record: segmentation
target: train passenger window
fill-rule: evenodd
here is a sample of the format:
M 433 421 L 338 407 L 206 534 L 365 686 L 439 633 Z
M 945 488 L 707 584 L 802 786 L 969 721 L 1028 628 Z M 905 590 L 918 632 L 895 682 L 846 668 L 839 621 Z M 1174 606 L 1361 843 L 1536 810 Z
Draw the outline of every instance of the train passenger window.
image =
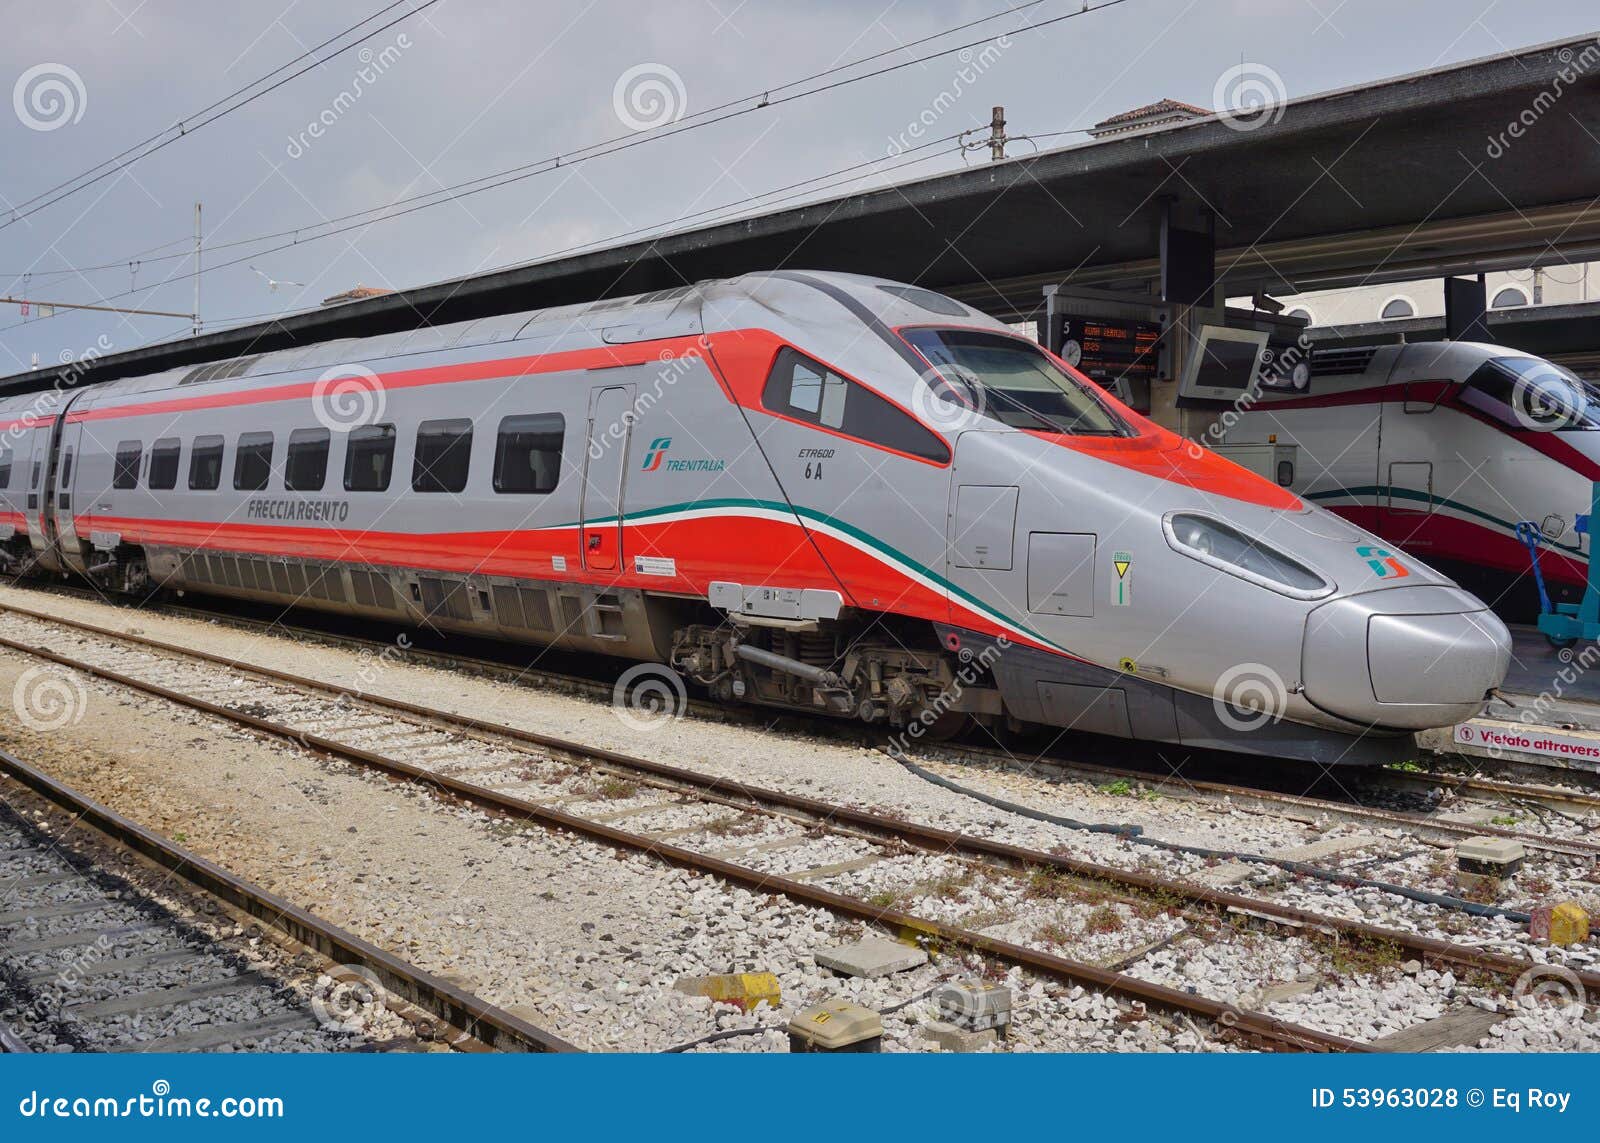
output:
M 762 402 L 767 411 L 828 428 L 872 444 L 943 464 L 950 460 L 950 451 L 944 441 L 907 412 L 866 387 L 833 372 L 789 347 L 780 350 L 763 391 Z
M 560 473 L 565 427 L 564 417 L 559 414 L 507 416 L 499 423 L 494 470 L 494 490 L 499 493 L 549 493 L 557 486 Z
M 468 475 L 473 426 L 471 420 L 463 418 L 423 422 L 418 428 L 412 480 L 413 491 L 458 493 L 465 489 Z
M 131 489 L 137 487 L 142 454 L 142 442 L 135 440 L 118 442 L 116 447 L 113 488 L 120 489 Z M 70 479 L 70 454 L 64 462 L 63 477 L 64 488 Z
M 40 461 L 34 460 L 32 468 L 30 486 L 36 489 L 40 486 L 41 474 L 42 470 Z
M 321 491 L 325 482 L 331 435 L 326 428 L 293 430 L 290 434 L 285 465 L 285 489 L 293 491 Z
M 13 461 L 13 452 L 8 449 L 0 449 L 0 489 L 8 488 L 10 484 Z
M 387 491 L 391 479 L 397 429 L 392 423 L 357 427 L 348 434 L 344 474 L 344 488 L 348 491 Z
M 156 441 L 152 447 L 148 480 L 149 488 L 156 490 L 168 490 L 176 487 L 179 469 L 181 443 L 178 438 L 165 438 Z
M 270 432 L 241 433 L 236 452 L 233 481 L 234 490 L 255 491 L 266 489 L 270 477 L 274 437 Z
M 218 435 L 198 436 L 192 446 L 188 480 L 188 487 L 192 490 L 214 490 L 219 487 L 223 460 L 224 438 Z
M 64 452 L 60 475 L 59 486 L 63 489 L 70 489 L 73 457 L 73 452 L 70 448 Z
M 791 409 L 816 415 L 820 423 L 839 428 L 842 422 L 847 388 L 844 379 L 812 363 L 797 360 L 791 373 L 788 400 Z

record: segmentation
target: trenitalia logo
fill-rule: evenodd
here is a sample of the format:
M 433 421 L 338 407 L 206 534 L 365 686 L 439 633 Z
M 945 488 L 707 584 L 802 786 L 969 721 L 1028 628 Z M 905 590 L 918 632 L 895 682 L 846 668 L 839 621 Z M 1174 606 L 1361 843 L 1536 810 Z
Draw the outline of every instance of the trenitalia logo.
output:
M 685 459 L 677 458 L 667 459 L 666 454 L 672 443 L 672 437 L 661 437 L 653 440 L 643 460 L 642 471 L 650 472 L 664 468 L 670 472 L 722 472 L 725 468 L 725 461 L 719 458 L 702 457 Z
M 1404 565 L 1387 549 L 1370 545 L 1360 545 L 1356 549 L 1358 555 L 1366 560 L 1373 571 L 1379 578 L 1401 578 L 1409 576 L 1409 569 Z
M 656 471 L 660 466 L 666 452 L 670 447 L 672 442 L 670 437 L 659 437 L 652 441 L 642 466 L 642 471 Z

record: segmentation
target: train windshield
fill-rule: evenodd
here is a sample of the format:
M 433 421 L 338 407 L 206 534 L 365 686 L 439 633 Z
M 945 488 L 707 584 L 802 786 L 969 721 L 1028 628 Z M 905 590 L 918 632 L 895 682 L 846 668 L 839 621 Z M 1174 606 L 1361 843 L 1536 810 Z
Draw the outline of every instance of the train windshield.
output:
M 1109 407 L 1028 340 L 979 330 L 916 328 L 901 330 L 905 338 L 937 371 L 939 379 L 949 387 L 940 395 L 954 396 L 1012 427 L 1080 435 L 1129 436 L 1129 428 Z
M 1540 431 L 1600 430 L 1600 389 L 1565 368 L 1543 359 L 1530 357 L 1505 357 L 1492 359 L 1480 366 L 1467 381 L 1468 389 L 1484 395 L 1509 408 L 1516 421 L 1523 427 Z

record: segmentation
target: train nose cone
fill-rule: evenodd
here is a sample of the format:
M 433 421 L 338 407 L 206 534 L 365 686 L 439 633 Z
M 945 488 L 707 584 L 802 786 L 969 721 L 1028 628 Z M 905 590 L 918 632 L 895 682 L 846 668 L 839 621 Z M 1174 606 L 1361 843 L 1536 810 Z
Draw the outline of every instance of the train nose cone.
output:
M 1479 599 L 1454 587 L 1427 586 L 1376 591 L 1329 602 L 1308 615 L 1302 670 L 1305 698 L 1324 710 L 1355 721 L 1403 729 L 1422 729 L 1450 724 L 1476 715 L 1486 692 L 1503 681 L 1509 662 L 1512 641 L 1506 627 Z

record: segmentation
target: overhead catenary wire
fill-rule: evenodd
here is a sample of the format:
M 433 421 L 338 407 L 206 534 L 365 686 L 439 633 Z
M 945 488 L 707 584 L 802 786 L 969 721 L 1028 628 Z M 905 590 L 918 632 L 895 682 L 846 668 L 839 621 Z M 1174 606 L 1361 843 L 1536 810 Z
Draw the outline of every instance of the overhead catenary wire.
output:
M 787 185 L 677 217 L 669 221 L 653 223 L 539 254 L 533 258 L 490 268 L 488 272 L 537 263 L 641 234 L 648 234 L 654 239 L 681 232 L 681 225 L 689 220 L 718 221 L 739 217 L 741 211 L 760 201 L 764 207 L 790 201 L 924 163 L 948 152 L 948 148 L 880 168 L 885 158 L 865 160 Z M 206 323 L 211 332 L 305 312 L 307 307 L 300 307 L 219 318 Z M 958 136 L 951 134 L 908 148 L 895 157 L 902 158 L 952 141 Z M 45 319 L 41 318 L 0 326 L 0 333 Z M 826 180 L 871 166 L 879 168 L 832 182 Z M 140 347 L 172 339 L 163 334 L 141 343 Z
M 254 81 L 107 159 L 13 206 L 6 212 L 9 216 L 0 225 L 1 231 L 67 198 L 274 91 L 309 71 L 339 56 L 383 31 L 437 4 L 441 0 L 395 0 L 383 8 Z M 397 7 L 415 2 L 402 14 L 241 100 L 230 105 L 230 101 L 306 59 L 322 49 Z
M 126 270 L 129 266 L 172 259 L 186 259 L 192 255 L 188 251 L 159 258 L 149 258 L 150 255 L 177 245 L 190 245 L 193 241 L 192 235 L 186 235 L 128 255 L 116 260 L 85 266 L 69 266 L 53 269 L 4 272 L 0 270 L 0 278 L 19 280 L 25 277 L 31 277 L 36 279 L 85 274 L 92 272 L 108 270 Z
M 287 236 L 292 240 L 204 268 L 207 274 L 289 248 L 388 221 L 605 156 L 878 77 L 988 43 L 993 36 L 954 45 L 853 76 L 842 78 L 774 99 L 770 93 L 801 86 L 904 49 L 890 49 L 724 104 L 677 122 L 675 126 L 612 139 L 509 168 L 387 204 L 345 214 L 305 226 L 209 246 L 212 252 Z M 1130 0 L 1106 0 L 1005 32 L 1020 35 L 1125 4 Z M 920 44 L 1033 5 L 1025 4 L 913 42 Z M 101 298 L 105 302 L 135 292 L 126 291 Z M 367 215 L 377 215 L 359 222 L 351 221 Z M 0 333 L 17 326 L 0 327 Z
M 881 50 L 809 75 L 763 91 L 761 96 L 769 96 L 774 92 L 782 92 L 803 84 L 840 73 L 895 53 L 905 51 L 968 29 L 986 23 L 1036 7 L 1046 0 L 1026 0 L 1026 2 L 1020 3 L 994 13 L 965 22 L 923 37 L 898 44 L 891 48 Z M 370 213 L 396 205 L 415 201 L 442 193 L 450 187 L 442 190 L 427 192 L 391 203 L 383 207 L 377 207 L 327 219 L 322 222 L 232 241 L 227 243 L 215 244 L 210 247 L 213 251 L 223 250 L 235 246 L 248 244 L 259 241 L 265 241 L 275 238 L 291 236 L 305 230 L 310 230 L 329 222 L 342 221 L 357 217 L 362 214 Z M 750 101 L 756 95 L 747 95 L 732 100 L 728 100 L 698 112 L 686 115 L 675 122 L 682 123 L 695 121 Z M 609 143 L 631 138 L 635 133 L 630 133 L 626 135 L 614 136 L 609 139 L 582 147 L 566 154 L 565 159 L 570 162 L 571 158 L 578 155 L 591 148 L 603 146 Z M 79 268 L 85 271 L 124 267 L 129 259 L 123 259 L 88 267 L 49 271 L 44 273 L 68 273 Z M 367 18 L 364 24 L 406 0 L 397 0 L 397 2 Z M 470 185 L 480 179 L 472 179 L 456 185 L 457 187 Z M 332 41 L 326 41 L 309 51 L 314 51 Z M 526 166 L 552 161 L 548 158 Z M 17 206 L 25 206 L 35 200 L 27 200 Z M 480 177 L 484 179 L 496 177 L 494 174 Z M 506 170 L 520 170 L 526 167 L 514 167 Z M 283 67 L 292 66 L 296 59 Z M 187 255 L 180 254 L 172 257 L 186 257 Z M 202 113 L 211 108 L 207 108 L 196 114 Z M 342 35 L 353 29 L 347 29 Z M 134 255 L 130 257 L 141 257 L 141 255 Z M 959 45 L 955 50 L 961 50 Z M 263 82 L 258 79 L 256 83 Z M 336 36 L 331 39 L 340 38 Z

